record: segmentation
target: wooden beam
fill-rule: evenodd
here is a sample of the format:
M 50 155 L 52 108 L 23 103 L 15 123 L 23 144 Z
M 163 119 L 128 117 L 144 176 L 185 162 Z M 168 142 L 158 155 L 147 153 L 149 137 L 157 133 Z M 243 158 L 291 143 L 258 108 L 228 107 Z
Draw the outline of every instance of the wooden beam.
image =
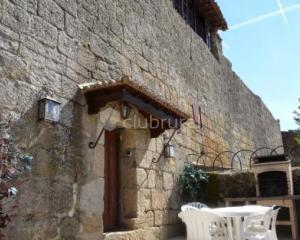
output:
M 150 133 L 152 138 L 156 138 L 167 129 L 176 128 L 180 128 L 181 124 L 185 120 L 170 110 L 160 104 L 159 102 L 153 101 L 146 96 L 142 94 L 133 93 L 128 89 L 124 87 L 119 88 L 108 89 L 91 92 L 85 94 L 87 101 L 89 114 L 95 114 L 99 112 L 107 103 L 117 101 L 122 102 L 126 102 L 136 107 L 147 119 L 149 126 Z
M 170 126 L 175 128 L 178 124 L 180 127 L 180 118 L 176 118 L 177 116 L 174 117 L 172 114 L 168 113 L 164 110 L 161 110 L 156 107 L 152 104 L 146 102 L 146 101 L 139 97 L 135 96 L 129 92 L 125 89 L 122 90 L 123 94 L 123 100 L 135 106 L 139 109 L 142 109 L 143 111 L 148 113 L 155 118 L 166 122 L 170 124 Z

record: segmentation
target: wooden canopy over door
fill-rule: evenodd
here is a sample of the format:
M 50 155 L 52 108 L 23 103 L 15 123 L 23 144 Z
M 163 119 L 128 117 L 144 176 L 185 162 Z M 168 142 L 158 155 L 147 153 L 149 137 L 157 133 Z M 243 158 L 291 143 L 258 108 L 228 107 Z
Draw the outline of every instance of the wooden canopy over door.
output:
M 144 116 L 148 121 L 150 133 L 152 138 L 156 138 L 166 130 L 169 129 L 179 129 L 182 123 L 189 119 L 190 115 L 182 111 L 177 105 L 170 101 L 166 101 L 166 99 L 155 91 L 128 78 L 124 77 L 123 79 L 116 81 L 106 81 L 80 85 L 80 87 L 85 94 L 88 106 L 88 114 L 97 114 L 107 103 L 112 102 L 126 103 L 136 107 Z
M 119 217 L 119 174 L 119 132 L 120 131 L 116 130 L 111 132 L 107 131 L 105 133 L 105 182 L 104 205 L 103 221 L 104 227 L 104 231 L 108 232 L 116 230 L 120 226 L 118 221 Z

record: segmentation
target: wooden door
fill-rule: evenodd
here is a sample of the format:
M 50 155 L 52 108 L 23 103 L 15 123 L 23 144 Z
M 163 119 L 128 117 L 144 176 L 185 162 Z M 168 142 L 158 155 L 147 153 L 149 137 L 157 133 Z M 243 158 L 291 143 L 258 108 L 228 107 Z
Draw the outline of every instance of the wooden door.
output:
M 107 131 L 105 133 L 105 182 L 104 205 L 103 221 L 104 225 L 104 231 L 107 232 L 116 230 L 118 228 L 119 208 L 119 148 L 119 132 L 120 131 L 116 130 L 111 132 Z

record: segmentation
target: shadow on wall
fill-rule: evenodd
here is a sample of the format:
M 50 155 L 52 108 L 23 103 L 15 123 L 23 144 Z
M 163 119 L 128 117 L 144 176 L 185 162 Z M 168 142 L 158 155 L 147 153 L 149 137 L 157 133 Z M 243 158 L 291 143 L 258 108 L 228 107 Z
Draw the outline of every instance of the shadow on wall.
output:
M 160 239 L 166 239 L 182 232 L 182 228 L 177 217 L 180 199 L 178 197 L 177 186 L 173 179 L 175 174 L 176 169 L 175 165 L 168 160 L 163 158 L 157 163 L 152 162 L 153 157 L 158 157 L 162 147 L 162 142 L 160 138 L 155 139 L 151 139 L 149 129 L 135 129 L 122 129 L 121 136 L 121 159 L 120 163 L 121 173 L 121 209 L 122 227 L 127 230 L 131 230 L 145 228 L 152 228 L 154 234 L 160 234 Z M 129 157 L 125 154 L 129 149 L 133 154 Z
M 82 112 L 87 110 L 80 102 L 81 95 L 77 93 L 73 100 L 57 99 L 62 101 L 61 120 L 58 124 L 53 124 L 37 121 L 38 101 L 45 91 L 37 92 L 30 92 L 26 103 L 20 102 L 26 110 L 25 112 L 2 108 L 0 110 L 0 121 L 5 123 L 9 130 L 13 139 L 15 145 L 24 149 L 33 156 L 32 167 L 32 171 L 19 177 L 23 184 L 18 188 L 19 192 L 14 201 L 17 206 L 16 213 L 11 222 L 5 230 L 8 239 L 39 239 L 61 237 L 67 239 L 77 234 L 80 230 L 81 215 L 76 211 L 79 192 L 77 188 L 87 177 L 89 169 L 87 165 L 83 163 L 84 157 L 82 149 L 87 146 L 88 141 L 85 136 L 81 126 Z M 22 96 L 17 96 L 18 101 L 22 100 Z

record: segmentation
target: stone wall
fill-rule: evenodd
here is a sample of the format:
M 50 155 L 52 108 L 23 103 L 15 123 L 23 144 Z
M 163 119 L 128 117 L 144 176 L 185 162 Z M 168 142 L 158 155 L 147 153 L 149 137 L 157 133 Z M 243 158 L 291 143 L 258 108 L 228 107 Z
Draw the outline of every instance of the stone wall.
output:
M 106 112 L 92 116 L 88 115 L 84 96 L 77 90 L 80 83 L 122 78 L 129 75 L 133 80 L 139 81 L 164 94 L 165 99 L 174 103 L 187 112 L 192 113 L 192 103 L 197 102 L 202 108 L 203 127 L 195 126 L 190 119 L 175 137 L 176 159 L 163 159 L 157 164 L 151 164 L 152 158 L 160 153 L 164 138 L 150 139 L 148 130 L 134 129 L 123 129 L 122 136 L 121 157 L 130 148 L 134 154 L 122 166 L 123 172 L 128 171 L 122 180 L 127 183 L 122 189 L 122 224 L 128 229 L 142 229 L 128 235 L 128 239 L 145 239 L 164 239 L 176 233 L 178 220 L 177 213 L 180 203 L 180 195 L 178 191 L 178 176 L 188 153 L 198 153 L 202 150 L 217 153 L 226 150 L 236 151 L 242 148 L 255 149 L 262 146 L 275 147 L 282 144 L 279 126 L 259 97 L 253 94 L 231 69 L 231 64 L 223 57 L 219 55 L 219 61 L 213 56 L 201 38 L 191 30 L 173 8 L 170 0 L 114 0 L 0 0 L 0 120 L 8 125 L 15 138 L 16 144 L 25 144 L 29 152 L 34 156 L 32 172 L 21 187 L 16 201 L 18 205 L 17 216 L 7 230 L 8 239 L 103 239 L 102 217 L 104 186 L 104 143 L 102 138 L 95 150 L 88 149 L 88 143 L 94 140 L 102 128 L 107 117 Z M 50 95 L 62 103 L 61 121 L 55 125 L 37 121 L 37 101 L 44 95 Z

